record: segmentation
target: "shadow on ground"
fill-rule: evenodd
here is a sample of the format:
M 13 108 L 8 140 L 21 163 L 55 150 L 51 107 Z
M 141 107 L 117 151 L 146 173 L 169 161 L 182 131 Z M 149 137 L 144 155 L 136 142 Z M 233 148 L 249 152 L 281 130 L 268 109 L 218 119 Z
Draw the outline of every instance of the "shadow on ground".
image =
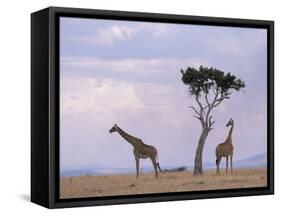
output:
M 30 202 L 30 195 L 28 194 L 21 194 L 20 196 L 19 194 L 19 198 L 24 201 Z

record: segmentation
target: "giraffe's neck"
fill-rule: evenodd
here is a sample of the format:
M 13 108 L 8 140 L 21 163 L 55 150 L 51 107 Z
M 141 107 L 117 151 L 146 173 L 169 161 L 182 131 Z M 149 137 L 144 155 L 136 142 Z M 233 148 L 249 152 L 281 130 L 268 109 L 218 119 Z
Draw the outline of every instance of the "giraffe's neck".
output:
M 120 135 L 121 136 L 128 142 L 134 146 L 142 142 L 141 139 L 135 137 L 127 133 L 121 129 L 122 128 L 117 127 L 117 131 Z
M 232 134 L 234 126 L 234 124 L 233 122 L 229 131 L 228 136 L 226 140 L 227 143 L 232 143 Z

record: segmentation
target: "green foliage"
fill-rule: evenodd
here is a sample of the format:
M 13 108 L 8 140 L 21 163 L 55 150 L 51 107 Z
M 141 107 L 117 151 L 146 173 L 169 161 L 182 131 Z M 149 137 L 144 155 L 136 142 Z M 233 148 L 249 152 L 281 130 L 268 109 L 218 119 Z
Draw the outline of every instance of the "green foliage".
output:
M 231 90 L 239 91 L 241 89 L 245 87 L 245 83 L 240 79 L 230 73 L 226 73 L 215 68 L 211 67 L 206 67 L 200 66 L 199 69 L 189 67 L 185 70 L 181 69 L 182 76 L 182 80 L 184 84 L 189 86 L 189 94 L 199 96 L 203 93 L 208 94 L 211 89 L 215 92 L 221 95 L 222 97 L 227 98 L 231 95 Z

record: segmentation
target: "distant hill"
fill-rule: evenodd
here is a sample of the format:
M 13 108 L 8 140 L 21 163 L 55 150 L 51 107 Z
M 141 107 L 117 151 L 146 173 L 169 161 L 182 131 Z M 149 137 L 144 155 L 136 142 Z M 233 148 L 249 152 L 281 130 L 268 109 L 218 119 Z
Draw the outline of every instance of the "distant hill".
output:
M 67 171 L 63 171 L 61 172 L 61 176 L 69 177 L 72 176 L 80 176 L 93 175 L 97 175 L 100 173 L 89 170 L 65 170 Z
M 94 176 L 99 175 L 108 175 L 113 174 L 111 175 L 118 174 L 122 174 L 135 173 L 136 169 L 135 167 L 129 168 L 121 168 L 103 167 L 93 167 L 92 169 L 90 168 L 86 168 L 79 170 L 65 170 L 61 171 L 60 175 L 65 177 L 74 176 L 83 176 L 90 175 Z M 140 174 L 141 172 L 145 173 L 154 172 L 154 170 L 152 166 L 150 167 L 140 167 Z M 163 166 L 162 169 L 170 169 L 168 170 L 174 169 L 179 167 L 181 166 Z
M 136 168 L 135 167 L 131 168 L 113 168 L 107 167 L 109 168 L 94 168 L 91 170 L 82 169 L 80 170 L 71 170 L 61 171 L 61 176 L 69 177 L 70 176 L 77 176 L 94 175 L 92 176 L 99 175 L 103 175 L 118 174 L 118 173 L 122 174 L 135 173 Z M 153 168 L 151 167 L 141 167 L 140 170 L 140 172 L 148 173 L 150 172 L 154 172 Z M 172 169 L 172 167 L 163 167 L 166 169 Z M 94 170 L 96 171 L 91 171 Z
M 91 168 L 86 168 L 79 170 L 80 169 L 72 170 L 65 170 L 61 171 L 61 176 L 69 177 L 70 176 L 83 176 L 90 175 L 94 176 L 99 175 L 106 175 L 122 173 L 124 174 L 129 173 L 135 173 L 135 167 L 127 168 L 115 168 L 102 166 L 99 166 Z M 234 168 L 266 168 L 267 164 L 267 155 L 265 154 L 259 154 L 242 160 L 234 161 L 233 164 Z M 206 169 L 212 169 L 216 168 L 215 162 L 216 161 L 212 162 L 203 163 L 203 168 Z M 151 167 L 140 167 L 140 172 L 148 173 L 149 172 L 153 172 L 153 168 Z M 177 168 L 181 166 L 161 166 L 162 170 L 172 170 Z M 221 167 L 225 167 L 225 158 L 223 158 L 221 163 L 220 165 Z M 194 166 L 187 166 L 187 170 L 192 170 Z M 230 163 L 229 166 L 230 168 Z
M 242 160 L 235 161 L 233 162 L 233 166 L 236 168 L 265 168 L 267 165 L 267 155 L 265 154 L 259 154 Z M 204 163 L 203 165 L 205 169 L 209 169 L 216 168 L 215 161 L 213 162 Z M 225 166 L 225 158 L 223 158 L 221 163 L 220 166 Z M 230 164 L 229 165 L 230 167 Z
M 239 167 L 250 168 L 255 168 L 260 167 L 264 168 L 267 167 L 267 155 L 265 154 L 260 154 L 243 160 L 237 161 L 237 165 L 235 165 Z

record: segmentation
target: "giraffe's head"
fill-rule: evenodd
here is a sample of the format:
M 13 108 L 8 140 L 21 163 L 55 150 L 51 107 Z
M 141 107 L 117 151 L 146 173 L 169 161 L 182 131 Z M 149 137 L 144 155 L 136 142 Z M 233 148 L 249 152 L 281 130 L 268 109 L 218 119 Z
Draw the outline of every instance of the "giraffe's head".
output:
M 226 125 L 226 127 L 232 126 L 234 121 L 233 120 L 232 118 L 231 118 Z
M 118 127 L 117 124 L 113 124 L 115 125 L 109 130 L 109 134 L 110 133 L 116 132 Z

